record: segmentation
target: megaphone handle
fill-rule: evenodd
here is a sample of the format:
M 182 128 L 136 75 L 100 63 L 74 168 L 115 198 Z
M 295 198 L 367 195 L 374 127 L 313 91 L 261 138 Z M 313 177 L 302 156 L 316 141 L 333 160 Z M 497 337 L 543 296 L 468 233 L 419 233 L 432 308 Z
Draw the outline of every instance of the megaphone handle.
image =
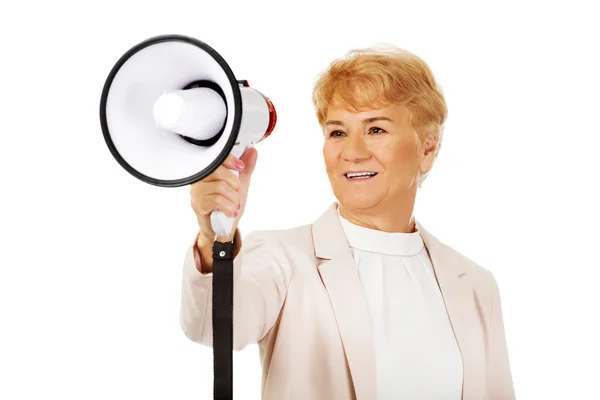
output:
M 234 219 L 225 215 L 222 211 L 213 211 L 211 214 L 211 223 L 213 230 L 217 236 L 231 236 L 233 227 Z M 231 154 L 238 158 L 242 156 L 246 149 L 246 147 L 244 146 L 237 145 L 232 148 Z M 239 171 L 235 170 L 230 171 L 239 177 Z

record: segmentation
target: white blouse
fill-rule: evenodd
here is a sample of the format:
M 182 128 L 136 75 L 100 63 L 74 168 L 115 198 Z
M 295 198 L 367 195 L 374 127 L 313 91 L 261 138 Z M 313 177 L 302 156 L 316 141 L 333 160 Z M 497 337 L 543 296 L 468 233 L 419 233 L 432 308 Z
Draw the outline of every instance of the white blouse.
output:
M 431 261 L 419 232 L 409 233 L 390 233 L 366 228 L 356 225 L 341 217 L 338 212 L 341 224 L 354 256 L 366 298 L 375 337 L 378 400 L 460 400 L 462 396 L 462 359 L 433 270 Z

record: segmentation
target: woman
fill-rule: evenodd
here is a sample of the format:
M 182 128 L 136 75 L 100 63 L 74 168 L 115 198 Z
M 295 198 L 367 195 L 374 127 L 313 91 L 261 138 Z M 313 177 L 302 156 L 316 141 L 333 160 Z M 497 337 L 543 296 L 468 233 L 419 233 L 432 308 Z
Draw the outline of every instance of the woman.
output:
M 373 50 L 355 51 L 332 63 L 315 85 L 313 99 L 324 136 L 323 152 L 328 176 L 337 200 L 314 223 L 285 230 L 252 232 L 244 238 L 235 230 L 234 293 L 234 350 L 239 350 L 258 342 L 263 369 L 262 392 L 264 399 L 332 400 L 361 399 L 509 400 L 515 398 L 504 331 L 500 295 L 493 274 L 433 237 L 413 216 L 416 193 L 434 163 L 439 150 L 447 111 L 444 97 L 425 61 L 401 49 Z M 212 347 L 211 305 L 213 232 L 210 223 L 209 212 L 218 209 L 236 218 L 236 225 L 242 215 L 257 154 L 252 148 L 239 160 L 231 156 L 216 172 L 191 187 L 192 206 L 201 229 L 185 258 L 181 312 L 181 326 L 189 340 Z M 227 169 L 238 169 L 239 179 Z

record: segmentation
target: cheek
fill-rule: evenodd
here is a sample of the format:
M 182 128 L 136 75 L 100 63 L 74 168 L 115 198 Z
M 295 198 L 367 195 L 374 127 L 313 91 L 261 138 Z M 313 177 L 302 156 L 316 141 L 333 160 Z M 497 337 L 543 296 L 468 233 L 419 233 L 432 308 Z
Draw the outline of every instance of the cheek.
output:
M 327 171 L 331 171 L 335 169 L 338 164 L 338 160 L 339 158 L 336 149 L 335 149 L 330 146 L 325 146 L 323 149 L 323 155 L 325 164 Z
M 418 160 L 416 148 L 410 143 L 402 143 L 395 146 L 390 146 L 386 154 L 386 169 L 390 170 L 393 174 L 399 178 L 410 178 L 415 174 L 418 169 Z

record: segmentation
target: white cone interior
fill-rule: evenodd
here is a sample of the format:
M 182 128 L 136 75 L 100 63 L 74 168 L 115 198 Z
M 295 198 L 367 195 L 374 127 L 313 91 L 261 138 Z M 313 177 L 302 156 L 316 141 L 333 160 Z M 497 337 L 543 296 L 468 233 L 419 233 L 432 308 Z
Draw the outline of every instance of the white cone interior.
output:
M 193 88 L 186 90 L 179 90 L 166 92 L 158 98 L 153 107 L 153 116 L 157 126 L 198 140 L 205 140 L 213 138 L 222 128 L 227 116 L 226 104 L 217 92 L 209 88 Z
M 173 130 L 173 129 L 181 119 L 185 106 L 181 97 L 171 93 L 165 93 L 164 95 L 160 96 L 154 105 L 153 110 L 154 118 L 157 126 L 166 129 Z
M 190 177 L 206 169 L 222 151 L 230 137 L 236 111 L 234 106 L 232 86 L 225 72 L 213 57 L 197 46 L 185 42 L 173 41 L 154 44 L 143 49 L 132 56 L 119 70 L 113 80 L 106 102 L 106 119 L 111 138 L 117 150 L 123 159 L 137 171 L 153 179 L 166 180 L 176 180 Z M 175 133 L 156 125 L 154 107 L 158 99 L 166 92 L 177 90 L 196 80 L 209 80 L 219 85 L 223 91 L 227 102 L 228 110 L 225 120 L 225 129 L 219 140 L 212 146 L 202 147 L 191 144 Z M 196 134 L 211 137 L 211 126 L 219 125 L 216 134 L 221 127 L 220 116 L 210 118 Z M 177 119 L 177 105 L 172 111 L 170 123 Z M 212 102 L 210 108 L 219 102 Z

